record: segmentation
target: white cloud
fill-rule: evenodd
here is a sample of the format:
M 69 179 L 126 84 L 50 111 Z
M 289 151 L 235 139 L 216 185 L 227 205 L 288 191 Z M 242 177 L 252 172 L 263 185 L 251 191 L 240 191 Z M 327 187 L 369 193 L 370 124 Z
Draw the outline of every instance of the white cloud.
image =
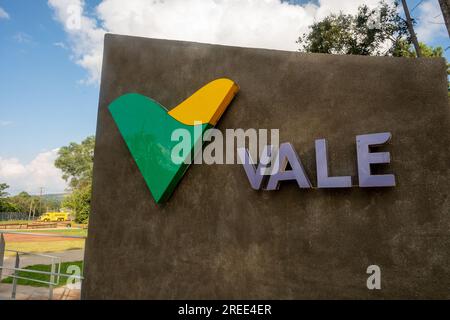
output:
M 53 165 L 57 155 L 58 148 L 50 151 L 38 154 L 33 160 L 28 163 L 24 164 L 15 158 L 4 158 L 0 157 L 0 183 L 6 183 L 11 187 L 7 191 L 11 194 L 15 194 L 24 191 L 33 194 L 38 194 L 40 186 L 44 188 L 46 193 L 63 193 L 66 187 L 66 182 L 61 178 L 62 172 Z
M 85 12 L 84 0 L 48 0 L 49 6 L 54 9 L 55 17 L 64 27 L 69 36 L 76 63 L 88 71 L 87 82 L 97 83 L 100 75 L 104 32 L 147 37 L 201 42 L 249 47 L 257 47 L 295 51 L 299 48 L 295 42 L 299 35 L 307 31 L 308 26 L 332 12 L 355 13 L 359 5 L 366 4 L 373 8 L 380 0 L 319 0 L 318 4 L 293 5 L 277 0 L 170 0 L 162 1 L 134 0 L 102 0 L 92 13 Z
M 0 19 L 9 19 L 10 17 L 8 13 L 1 7 L 0 8 Z
M 444 36 L 445 37 L 447 36 L 447 32 L 441 10 L 439 4 L 437 0 L 429 0 L 424 2 L 417 8 L 419 12 L 416 18 L 418 23 L 415 31 L 420 42 L 427 42 L 431 40 L 436 37 Z
M 29 44 L 33 43 L 33 39 L 32 38 L 29 34 L 22 32 L 17 32 L 13 37 L 13 39 L 17 42 L 21 44 Z
M 62 49 L 66 50 L 68 49 L 65 43 L 63 42 L 57 42 L 53 43 L 53 45 Z
M 0 127 L 5 127 L 10 125 L 14 122 L 7 120 L 0 120 Z

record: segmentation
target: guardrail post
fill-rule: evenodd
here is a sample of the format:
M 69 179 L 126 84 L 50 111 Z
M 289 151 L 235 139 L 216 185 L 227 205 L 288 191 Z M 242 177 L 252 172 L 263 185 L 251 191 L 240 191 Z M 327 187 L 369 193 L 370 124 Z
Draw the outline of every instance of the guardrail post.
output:
M 50 275 L 49 294 L 49 300 L 52 300 L 53 298 L 53 284 L 55 279 L 54 274 L 56 270 L 55 271 L 56 264 L 55 266 L 54 258 L 52 258 L 51 272 L 52 274 Z
M 1 233 L 0 236 L 0 282 L 2 278 L 3 265 L 4 261 L 5 246 L 5 243 L 3 233 Z
M 13 283 L 12 290 L 11 299 L 15 300 L 16 296 L 17 282 L 18 278 L 17 280 L 18 273 L 17 268 L 18 270 L 20 263 L 20 259 L 19 254 L 20 253 L 16 252 L 15 268 L 14 273 Z

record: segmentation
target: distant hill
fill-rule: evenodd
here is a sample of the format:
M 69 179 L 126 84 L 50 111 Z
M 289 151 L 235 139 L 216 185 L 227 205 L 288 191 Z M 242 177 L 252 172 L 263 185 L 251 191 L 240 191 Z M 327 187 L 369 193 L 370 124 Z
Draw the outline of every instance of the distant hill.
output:
M 56 194 L 48 194 L 42 195 L 42 198 L 49 201 L 54 201 L 61 202 L 66 195 L 68 195 L 68 193 L 60 193 Z

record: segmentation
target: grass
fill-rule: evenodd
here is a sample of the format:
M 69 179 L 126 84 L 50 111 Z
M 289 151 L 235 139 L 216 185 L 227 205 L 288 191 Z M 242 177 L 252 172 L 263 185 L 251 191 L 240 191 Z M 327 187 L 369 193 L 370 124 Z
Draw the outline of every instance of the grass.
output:
M 85 239 L 72 239 L 52 241 L 42 241 L 42 237 L 36 237 L 36 241 L 6 241 L 6 249 L 27 252 L 41 253 L 50 252 L 71 250 L 78 249 L 83 249 L 85 244 Z M 66 229 L 40 230 L 17 230 L 18 232 L 29 233 L 39 233 L 60 235 L 77 236 L 87 236 L 87 229 L 72 229 L 68 228 Z M 15 254 L 12 252 L 5 252 L 5 256 L 11 256 Z
M 29 278 L 42 281 L 50 281 L 50 275 L 37 274 L 24 271 L 20 271 L 17 276 Z M 61 273 L 68 274 L 67 269 L 70 266 L 75 265 L 79 267 L 82 274 L 83 266 L 83 261 L 75 261 L 73 262 L 67 262 L 61 263 Z M 37 287 L 48 287 L 48 284 L 45 284 L 28 280 L 21 279 L 17 279 L 17 285 L 25 285 Z M 44 265 L 40 264 L 26 267 L 23 269 L 51 272 L 51 265 Z M 59 277 L 59 281 L 56 287 L 62 286 L 67 284 L 68 277 Z M 7 283 L 11 284 L 13 281 L 13 277 L 7 277 L 0 282 L 3 283 Z M 55 270 L 56 273 L 59 270 Z M 73 272 L 69 273 L 73 275 Z
M 18 224 L 27 223 L 30 221 L 26 220 L 8 220 L 4 221 L 0 221 L 0 225 L 3 224 Z
M 54 234 L 60 235 L 75 236 L 87 236 L 87 229 L 78 229 L 66 228 L 64 229 L 48 229 L 46 230 L 36 229 L 16 230 L 19 232 L 35 233 Z
M 22 242 L 10 242 L 6 241 L 6 249 L 10 250 L 14 250 L 18 251 L 40 253 L 62 251 L 80 249 L 84 249 L 85 241 L 82 239 L 79 240 L 75 239 L 70 239 L 66 241 L 44 241 Z M 5 255 L 8 256 L 14 255 L 14 252 L 5 252 Z

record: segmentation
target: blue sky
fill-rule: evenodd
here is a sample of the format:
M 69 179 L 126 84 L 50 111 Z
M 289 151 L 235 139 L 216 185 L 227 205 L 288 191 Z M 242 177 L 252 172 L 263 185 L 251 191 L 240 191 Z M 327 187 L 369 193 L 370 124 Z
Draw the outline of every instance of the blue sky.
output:
M 70 60 L 70 51 L 57 45 L 59 43 L 64 43 L 67 36 L 59 23 L 52 18 L 53 13 L 45 1 L 13 0 L 15 1 L 0 1 L 0 5 L 10 14 L 10 20 L 0 20 L 0 37 L 2 44 L 0 48 L 0 121 L 4 124 L 0 126 L 0 156 L 6 158 L 15 157 L 24 162 L 30 161 L 40 152 L 57 148 L 72 141 L 78 141 L 95 132 L 96 111 L 98 96 L 98 86 L 94 85 L 90 86 L 79 84 L 79 80 L 85 78 L 85 71 Z
M 223 16 L 231 12 L 230 18 L 224 22 L 226 28 L 236 28 L 231 36 L 218 39 L 216 34 L 208 33 L 211 22 L 205 18 L 205 24 L 193 25 L 198 22 L 195 15 L 201 15 L 210 2 L 195 0 L 190 0 L 189 10 L 195 13 L 192 21 L 187 17 L 172 16 L 177 11 L 180 1 L 167 2 L 146 11 L 142 25 L 130 23 L 127 11 L 135 15 L 143 7 L 129 8 L 126 1 L 110 0 L 81 2 L 74 0 L 31 1 L 27 0 L 0 0 L 0 6 L 7 15 L 0 14 L 0 182 L 5 181 L 11 185 L 11 194 L 25 189 L 32 193 L 37 192 L 40 185 L 44 185 L 48 192 L 62 192 L 65 184 L 56 176 L 60 174 L 51 167 L 55 154 L 55 149 L 74 141 L 78 142 L 95 132 L 99 86 L 98 76 L 101 65 L 101 39 L 104 32 L 144 35 L 143 36 L 291 50 L 296 50 L 295 37 L 311 23 L 331 10 L 353 10 L 361 0 L 338 1 L 334 0 L 309 1 L 319 7 L 306 7 L 307 1 L 290 0 L 291 4 L 303 4 L 306 9 L 293 5 L 288 7 L 273 1 L 269 4 L 262 2 L 257 6 L 251 2 L 222 2 Z M 437 0 L 426 0 L 412 12 L 419 19 L 418 32 L 429 45 L 448 47 L 450 44 L 439 19 L 429 2 Z M 78 30 L 68 30 L 65 25 L 67 1 L 81 6 L 83 11 L 83 26 Z M 267 29 L 263 33 L 247 28 L 242 19 L 226 25 L 233 16 L 247 16 L 248 25 L 253 26 L 263 21 Z M 173 31 L 167 21 L 179 23 L 180 27 Z M 411 10 L 420 1 L 408 1 Z M 445 54 L 450 59 L 450 48 Z M 101 3 L 99 10 L 94 9 Z

